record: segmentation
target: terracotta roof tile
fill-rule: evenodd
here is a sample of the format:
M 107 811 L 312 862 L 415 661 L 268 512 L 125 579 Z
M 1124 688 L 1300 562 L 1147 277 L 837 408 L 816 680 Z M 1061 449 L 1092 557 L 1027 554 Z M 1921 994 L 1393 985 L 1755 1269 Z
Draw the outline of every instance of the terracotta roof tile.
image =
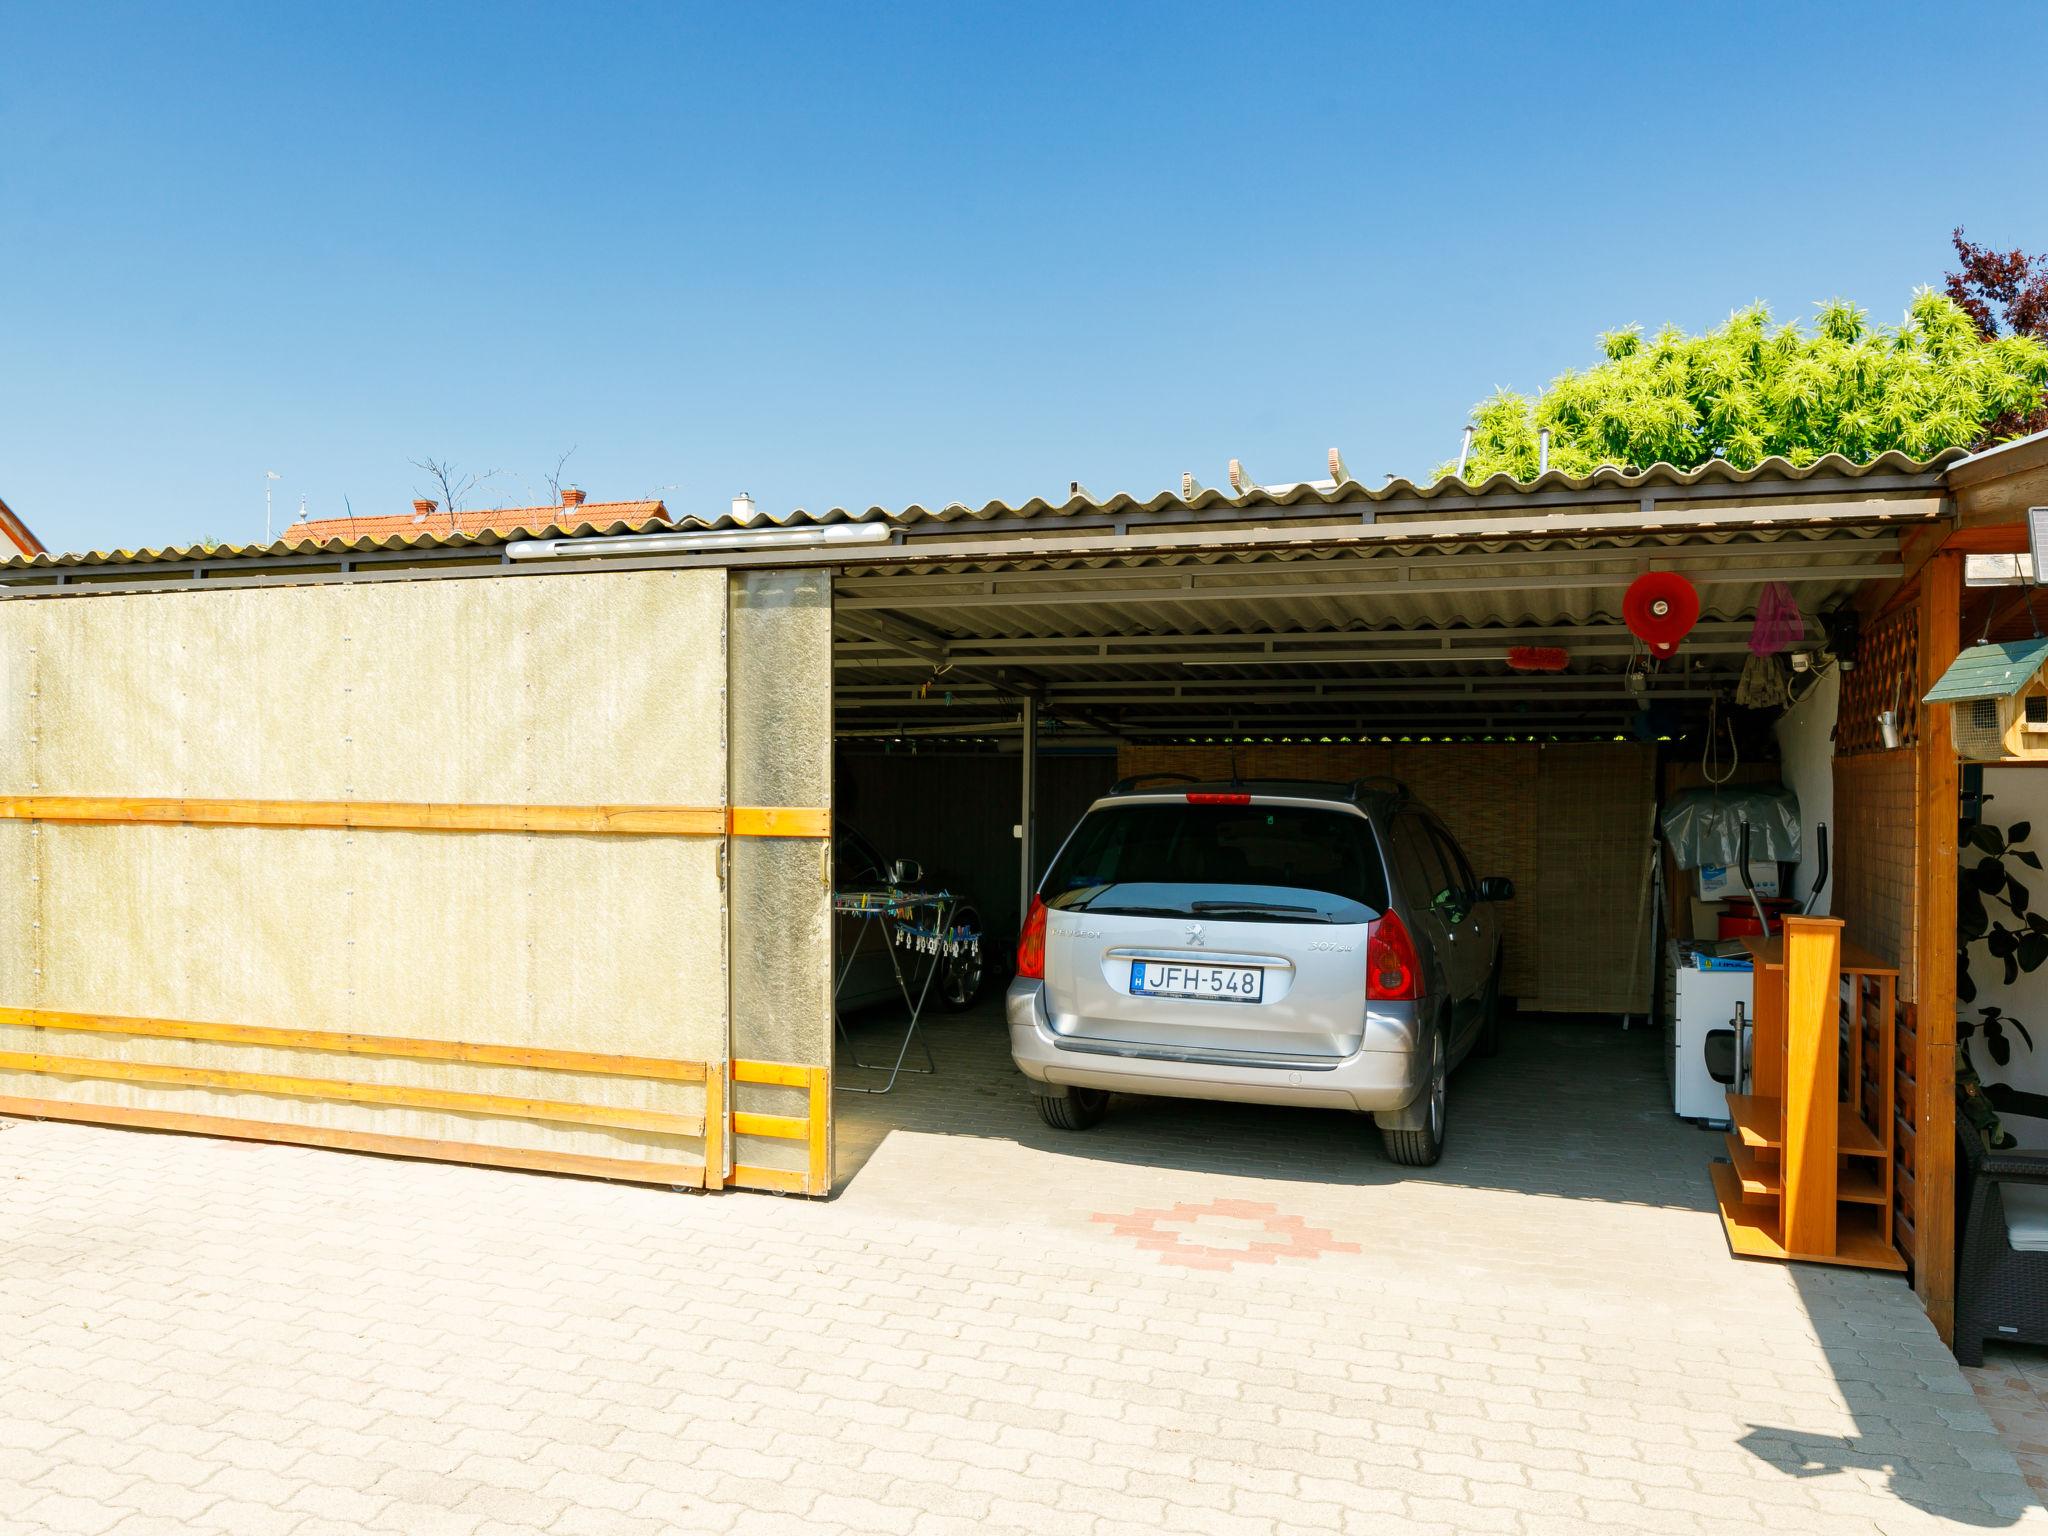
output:
M 45 553 L 45 548 L 30 529 L 4 502 L 0 500 L 0 539 L 19 551 L 22 556 L 31 558 Z M 0 555 L 11 554 L 10 549 L 0 547 Z
M 486 532 L 508 533 L 519 530 L 576 529 L 588 525 L 603 529 L 619 523 L 638 525 L 653 521 L 668 523 L 671 519 L 662 500 L 607 502 L 587 502 L 579 505 L 471 510 L 452 513 L 441 511 L 319 519 L 293 524 L 281 536 L 286 544 L 421 536 L 473 535 Z

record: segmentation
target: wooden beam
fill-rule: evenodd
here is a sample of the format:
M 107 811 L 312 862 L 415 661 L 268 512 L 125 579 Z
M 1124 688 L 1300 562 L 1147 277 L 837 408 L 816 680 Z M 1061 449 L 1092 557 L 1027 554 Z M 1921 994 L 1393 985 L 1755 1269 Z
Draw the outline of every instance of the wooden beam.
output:
M 708 1071 L 705 1078 L 704 1121 L 704 1188 L 722 1190 L 726 1182 L 726 1164 L 730 1142 L 730 1097 L 727 1091 L 726 1068 L 722 1066 Z
M 739 1060 L 733 1063 L 733 1075 L 736 1082 L 744 1084 L 808 1087 L 811 1082 L 811 1074 L 818 1069 L 796 1064 Z
M 829 1067 L 821 1066 L 811 1069 L 809 1108 L 810 1133 L 809 1138 L 808 1193 L 821 1197 L 830 1193 L 833 1177 L 831 1154 L 831 1084 Z
M 830 835 L 830 811 L 811 808 L 765 807 L 712 808 L 647 805 L 534 805 L 361 801 L 304 801 L 37 795 L 0 797 L 0 819 L 106 824 L 223 825 L 322 828 L 718 837 L 726 835 L 823 838 Z
M 704 1135 L 705 1118 L 650 1110 L 428 1088 L 293 1077 L 286 1075 L 0 1050 L 0 1070 L 124 1083 L 138 1086 L 197 1087 L 316 1100 L 436 1110 L 489 1117 L 583 1125 L 692 1138 Z
M 2029 531 L 2024 521 L 1959 528 L 1950 534 L 1940 547 L 1945 551 L 1967 554 L 2025 554 L 2030 552 Z
M 736 1083 L 806 1089 L 808 1109 L 803 1117 L 743 1113 L 735 1117 L 735 1133 L 806 1142 L 808 1163 L 803 1172 L 750 1166 L 734 1167 L 734 1185 L 819 1196 L 831 1193 L 831 1076 L 829 1067 L 776 1062 L 737 1061 L 732 1064 Z
M 750 1112 L 736 1112 L 732 1118 L 735 1135 L 761 1137 L 771 1139 L 804 1141 L 808 1138 L 809 1124 L 807 1116 L 787 1116 Z
M 257 1121 L 171 1111 L 0 1097 L 0 1116 L 33 1119 L 51 1119 L 254 1141 L 310 1146 L 409 1158 L 500 1167 L 690 1188 L 702 1186 L 704 1166 L 692 1162 L 646 1161 L 554 1152 Z
M 42 1029 L 341 1053 L 352 1055 L 460 1062 L 469 1064 L 574 1072 L 676 1082 L 704 1082 L 705 1063 L 644 1057 L 425 1039 L 31 1009 L 0 1007 L 0 1025 Z
M 1952 1342 L 1954 1329 L 1956 962 L 1959 798 L 1960 778 L 1948 706 L 1922 704 L 1916 749 L 1918 792 L 1915 820 L 1916 1048 L 1915 1287 L 1941 1338 Z M 1929 561 L 1920 578 L 1918 637 L 1918 693 L 1922 699 L 1959 654 L 1963 552 L 1945 550 Z
M 804 1172 L 749 1165 L 736 1165 L 733 1172 L 732 1183 L 736 1187 L 790 1194 L 815 1193 L 807 1187 L 807 1176 Z
M 736 807 L 731 811 L 730 828 L 734 836 L 823 839 L 831 835 L 831 812 L 820 808 L 762 807 Z
M 1900 536 L 1900 556 L 1904 581 L 1910 581 L 1931 557 L 1943 547 L 1945 541 L 1953 532 L 1953 522 L 1943 521 L 1910 528 Z M 1869 596 L 1867 592 L 1858 592 L 1856 601 L 1859 607 L 1865 606 Z

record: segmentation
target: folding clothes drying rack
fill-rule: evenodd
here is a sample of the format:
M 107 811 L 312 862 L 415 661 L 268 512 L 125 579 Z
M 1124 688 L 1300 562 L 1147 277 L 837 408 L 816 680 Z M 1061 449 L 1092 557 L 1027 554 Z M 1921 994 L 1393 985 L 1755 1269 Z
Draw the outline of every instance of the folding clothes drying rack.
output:
M 862 920 L 834 988 L 834 1021 L 847 1064 L 865 1070 L 882 1070 L 885 1064 L 864 1062 L 857 1054 L 839 1006 L 839 995 L 870 928 L 879 926 L 898 987 L 909 1013 L 906 1029 L 885 1083 L 878 1087 L 858 1086 L 841 1081 L 836 1086 L 847 1092 L 884 1095 L 893 1089 L 900 1073 L 933 1074 L 937 1066 L 917 1029 L 932 986 L 946 959 L 968 946 L 980 947 L 980 933 L 960 926 L 955 920 L 961 900 L 948 891 L 914 892 L 891 887 L 836 892 L 832 903 L 835 916 L 857 916 Z M 913 986 L 916 962 L 907 976 L 898 955 L 899 949 L 930 957 L 920 985 Z M 924 1067 L 905 1065 L 913 1037 L 924 1055 Z

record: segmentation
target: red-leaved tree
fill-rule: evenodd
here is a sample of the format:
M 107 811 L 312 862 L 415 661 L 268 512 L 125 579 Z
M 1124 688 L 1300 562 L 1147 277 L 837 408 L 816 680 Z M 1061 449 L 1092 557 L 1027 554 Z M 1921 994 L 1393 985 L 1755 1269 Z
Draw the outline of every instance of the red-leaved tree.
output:
M 1946 275 L 1947 294 L 1971 316 L 1981 334 L 1989 340 L 2007 333 L 2030 336 L 2048 343 L 2048 254 L 2029 256 L 2017 249 L 2001 252 L 1969 242 L 1960 226 L 1951 235 L 1960 266 Z M 2009 412 L 1993 421 L 1984 437 L 1991 442 L 2048 429 L 2048 395 L 2030 413 Z

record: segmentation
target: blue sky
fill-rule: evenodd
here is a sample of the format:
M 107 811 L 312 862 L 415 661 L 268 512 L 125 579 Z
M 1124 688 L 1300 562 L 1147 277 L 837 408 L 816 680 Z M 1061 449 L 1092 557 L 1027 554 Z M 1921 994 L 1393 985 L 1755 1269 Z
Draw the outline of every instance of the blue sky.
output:
M 500 473 L 473 504 L 536 500 L 559 452 L 594 500 L 659 493 L 678 511 L 717 510 L 745 489 L 766 509 L 1060 496 L 1073 479 L 1100 493 L 1222 481 L 1232 455 L 1266 481 L 1315 475 L 1333 443 L 1361 478 L 1422 472 L 1453 451 L 1469 406 L 1498 384 L 1528 389 L 1595 356 L 1594 334 L 1627 321 L 1704 326 L 1758 297 L 1789 317 L 1838 292 L 1895 321 L 1915 284 L 1940 278 L 1955 223 L 1983 241 L 2048 249 L 2048 98 L 2035 74 L 2048 24 L 2029 7 L 1148 5 L 948 6 L 64 6 L 0 0 L 0 493 L 54 546 L 77 548 L 261 535 L 265 469 L 278 470 L 278 514 L 401 511 L 423 479 L 407 460 L 432 455 Z

